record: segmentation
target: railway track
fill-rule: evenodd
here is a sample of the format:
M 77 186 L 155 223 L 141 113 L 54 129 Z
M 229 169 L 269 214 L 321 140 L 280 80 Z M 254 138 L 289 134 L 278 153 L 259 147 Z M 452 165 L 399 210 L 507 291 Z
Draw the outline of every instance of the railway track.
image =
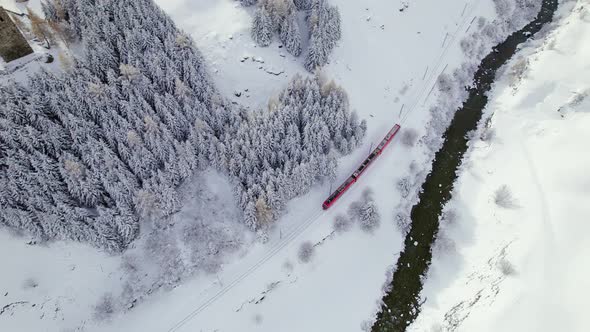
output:
M 326 212 L 318 208 L 303 222 L 298 225 L 278 242 L 272 245 L 268 252 L 252 266 L 242 273 L 232 277 L 232 281 L 203 302 L 182 319 L 171 327 L 167 332 L 174 332 L 178 331 L 191 320 L 205 310 L 248 277 L 258 270 L 262 266 L 274 257 L 283 249 L 299 237 L 298 236 L 304 232 L 320 217 Z M 446 39 L 446 44 L 436 61 L 427 77 L 413 99 L 413 102 L 399 121 L 399 123 L 390 130 L 389 134 L 398 126 L 394 133 L 382 148 L 381 151 L 391 142 L 401 127 L 407 120 L 409 116 L 416 108 L 419 104 L 421 100 L 427 100 L 430 96 L 429 92 L 426 96 L 426 91 L 433 89 L 439 76 L 445 71 L 447 67 L 444 61 L 451 46 L 457 42 L 456 38 L 462 30 L 466 28 L 467 24 L 472 18 L 473 13 L 481 3 L 481 0 L 475 0 L 473 5 L 469 5 L 462 15 L 462 21 L 458 24 L 456 29 L 450 39 Z M 363 171 L 371 164 L 373 160 L 364 167 Z M 388 136 L 381 141 L 381 145 L 386 140 Z M 350 186 L 344 192 L 349 192 Z M 338 196 L 338 198 L 342 196 L 343 193 Z M 445 65 L 441 71 L 443 64 Z

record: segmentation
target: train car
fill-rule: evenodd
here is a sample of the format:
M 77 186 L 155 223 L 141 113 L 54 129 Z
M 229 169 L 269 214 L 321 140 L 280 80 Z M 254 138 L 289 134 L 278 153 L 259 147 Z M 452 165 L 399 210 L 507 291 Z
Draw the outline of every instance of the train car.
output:
M 350 177 L 327 198 L 322 205 L 323 209 L 326 210 L 332 206 L 358 179 L 364 172 L 374 161 L 390 143 L 401 128 L 400 124 L 396 124 L 387 134 L 383 140 L 380 143 L 370 154 Z
M 356 179 L 351 176 L 327 198 L 324 202 L 322 206 L 324 210 L 326 210 L 330 207 L 341 197 L 344 192 L 348 190 L 350 186 L 356 182 Z

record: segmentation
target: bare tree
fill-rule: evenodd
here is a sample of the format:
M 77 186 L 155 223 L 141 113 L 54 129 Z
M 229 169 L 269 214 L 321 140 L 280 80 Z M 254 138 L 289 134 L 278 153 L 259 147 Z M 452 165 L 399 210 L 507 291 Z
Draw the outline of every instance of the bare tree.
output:
M 495 128 L 491 127 L 487 127 L 482 130 L 482 131 L 480 138 L 483 142 L 490 142 L 496 137 L 496 133 Z
M 456 250 L 456 245 L 454 240 L 449 237 L 449 235 L 445 232 L 440 232 L 435 240 L 433 247 L 433 253 L 438 253 L 439 255 L 452 254 L 457 251 Z
M 343 233 L 351 229 L 352 223 L 351 219 L 344 215 L 340 214 L 335 217 L 333 225 L 333 229 L 338 233 Z
M 311 242 L 307 241 L 302 243 L 299 249 L 298 254 L 299 261 L 303 263 L 308 263 L 312 259 L 314 252 L 314 246 Z
M 347 211 L 350 218 L 355 221 L 359 219 L 361 214 L 362 202 L 358 201 L 353 201 L 348 208 L 348 211 Z
M 403 131 L 401 137 L 401 143 L 408 147 L 412 147 L 416 144 L 418 137 L 418 131 L 413 128 L 408 128 Z
M 510 209 L 518 207 L 518 205 L 516 200 L 513 196 L 511 191 L 507 185 L 502 185 L 495 191 L 494 196 L 494 201 L 496 205 L 503 208 Z
M 113 296 L 109 293 L 105 293 L 99 300 L 97 304 L 94 307 L 94 317 L 96 320 L 103 321 L 108 319 L 114 314 L 115 310 L 115 306 Z
M 251 6 L 257 3 L 259 1 L 255 0 L 239 0 L 242 5 L 245 6 Z
M 360 222 L 360 226 L 363 231 L 367 232 L 371 232 L 375 230 L 379 225 L 381 216 L 380 215 L 377 206 L 373 200 L 369 200 L 363 205 L 361 209 Z
M 498 263 L 498 267 L 504 276 L 511 276 L 516 274 L 516 271 L 514 267 L 511 262 L 504 258 L 502 258 Z
M 29 289 L 36 288 L 38 285 L 38 283 L 34 278 L 30 277 L 32 278 L 27 278 L 23 283 L 23 289 Z
M 374 194 L 373 190 L 369 187 L 365 189 L 362 194 L 362 198 L 364 202 L 372 201 L 373 199 Z
M 292 272 L 294 268 L 293 264 L 288 260 L 283 263 L 282 267 L 285 272 L 288 273 Z
M 256 202 L 255 205 L 258 224 L 259 227 L 267 227 L 267 226 L 273 219 L 273 215 L 272 211 L 263 197 L 259 197 Z
M 405 176 L 398 181 L 396 186 L 398 190 L 403 198 L 407 198 L 409 196 L 411 188 L 412 187 L 410 178 L 407 176 Z
M 36 37 L 41 41 L 45 41 L 47 49 L 50 49 L 51 45 L 50 40 L 52 37 L 51 31 L 48 26 L 46 21 L 44 20 L 28 7 L 27 6 L 27 11 L 31 24 L 31 30 Z
M 394 222 L 397 227 L 403 235 L 407 234 L 410 230 L 411 226 L 411 220 L 409 216 L 401 212 L 400 212 L 396 214 L 394 218 Z
M 451 208 L 449 208 L 443 212 L 441 219 L 441 223 L 447 227 L 456 223 L 458 219 L 458 215 L 455 209 Z
M 259 325 L 261 324 L 263 320 L 263 316 L 261 314 L 257 314 L 255 315 L 254 315 L 253 319 L 256 324 Z
M 302 10 L 310 10 L 312 6 L 312 0 L 293 0 L 293 2 L 297 9 Z
M 139 259 L 136 255 L 130 254 L 126 254 L 122 256 L 121 267 L 124 272 L 128 274 L 132 274 L 136 273 L 140 270 Z

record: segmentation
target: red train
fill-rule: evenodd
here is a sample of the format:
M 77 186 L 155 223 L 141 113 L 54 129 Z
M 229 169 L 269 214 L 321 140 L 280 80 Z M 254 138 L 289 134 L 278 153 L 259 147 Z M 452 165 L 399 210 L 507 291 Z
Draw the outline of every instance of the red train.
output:
M 400 129 L 401 128 L 399 124 L 396 124 L 387 134 L 383 140 L 380 143 L 363 162 L 355 172 L 340 186 L 325 200 L 322 206 L 325 211 L 332 206 L 358 179 L 368 167 L 382 152 L 393 139 Z

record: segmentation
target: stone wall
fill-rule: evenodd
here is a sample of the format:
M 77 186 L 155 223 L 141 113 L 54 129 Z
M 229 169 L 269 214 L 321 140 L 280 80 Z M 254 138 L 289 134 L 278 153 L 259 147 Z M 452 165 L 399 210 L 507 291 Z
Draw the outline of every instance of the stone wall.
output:
M 32 53 L 33 51 L 26 40 L 16 26 L 4 8 L 0 7 L 0 58 L 1 56 L 6 63 Z

